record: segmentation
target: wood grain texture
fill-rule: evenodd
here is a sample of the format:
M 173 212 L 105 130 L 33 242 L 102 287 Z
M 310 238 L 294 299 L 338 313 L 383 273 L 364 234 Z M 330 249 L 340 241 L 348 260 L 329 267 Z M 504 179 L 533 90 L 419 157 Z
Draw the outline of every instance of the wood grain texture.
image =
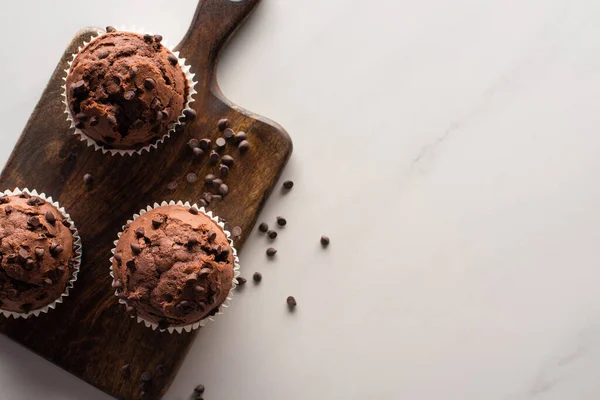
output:
M 244 233 L 235 245 L 239 249 L 251 231 L 263 205 L 291 154 L 292 144 L 286 132 L 276 124 L 233 105 L 223 95 L 217 86 L 215 70 L 219 51 L 260 0 L 229 1 L 225 0 L 201 0 L 189 31 L 177 48 L 192 67 L 198 81 L 194 107 L 199 117 L 181 133 L 175 134 L 156 150 L 131 157 L 112 156 L 93 150 L 73 135 L 66 120 L 61 95 L 62 78 L 71 54 L 92 35 L 93 29 L 84 29 L 78 33 L 68 47 L 25 128 L 0 177 L 0 188 L 26 187 L 44 192 L 60 202 L 72 216 L 83 239 L 83 261 L 79 278 L 70 297 L 54 311 L 31 320 L 0 320 L 0 332 L 82 379 L 117 398 L 140 399 L 140 375 L 145 371 L 151 371 L 154 377 L 146 398 L 159 398 L 165 393 L 176 374 L 196 334 L 170 334 L 151 330 L 129 318 L 118 303 L 110 284 L 109 260 L 112 243 L 123 224 L 137 211 L 148 204 L 172 199 L 196 202 L 205 191 L 203 176 L 216 170 L 205 158 L 195 160 L 187 144 L 189 139 L 208 137 L 214 140 L 221 135 L 217 127 L 218 119 L 228 118 L 233 129 L 247 131 L 251 149 L 242 155 L 229 143 L 225 153 L 233 155 L 237 162 L 226 179 L 231 193 L 222 201 L 212 203 L 210 209 L 228 221 L 230 226 L 240 226 Z M 131 379 L 124 379 L 119 370 L 122 364 L 131 364 Z M 93 174 L 94 184 L 87 189 L 82 181 L 85 173 Z M 199 178 L 194 184 L 186 182 L 186 174 L 195 172 Z M 157 365 L 165 366 L 165 374 L 156 377 Z M 177 189 L 169 190 L 166 185 L 173 180 L 179 183 Z

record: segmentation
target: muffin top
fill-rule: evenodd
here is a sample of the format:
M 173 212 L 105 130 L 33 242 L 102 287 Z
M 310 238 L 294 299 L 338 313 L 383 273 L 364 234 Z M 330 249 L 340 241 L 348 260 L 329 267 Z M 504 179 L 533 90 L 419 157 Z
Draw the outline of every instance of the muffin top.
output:
M 18 196 L 0 196 L 0 309 L 17 312 L 27 312 L 38 309 L 55 301 L 63 294 L 74 270 L 74 240 L 69 221 L 51 204 L 40 198 L 24 193 Z
M 208 217 L 195 209 L 178 205 L 158 207 L 142 215 L 125 228 L 117 244 L 113 261 L 114 284 L 118 289 L 120 297 L 126 300 L 130 312 L 135 313 L 144 319 L 164 327 L 190 325 L 216 313 L 232 289 L 234 274 L 234 256 L 227 237 L 220 227 Z
M 80 51 L 73 62 L 66 81 L 68 105 L 77 127 L 99 144 L 107 148 L 122 149 L 138 149 L 153 143 L 164 135 L 178 119 L 184 109 L 189 90 L 187 80 L 175 56 L 160 43 L 162 37 L 126 32 L 109 32 L 93 41 Z

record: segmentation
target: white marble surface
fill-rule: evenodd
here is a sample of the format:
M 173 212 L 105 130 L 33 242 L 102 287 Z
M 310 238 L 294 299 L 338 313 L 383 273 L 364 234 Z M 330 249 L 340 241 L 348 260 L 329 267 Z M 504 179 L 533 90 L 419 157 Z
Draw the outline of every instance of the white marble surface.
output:
M 301 0 L 265 0 L 225 53 L 218 74 L 224 93 L 238 104 L 280 122 L 293 136 L 296 151 L 283 177 L 296 180 L 296 187 L 288 196 L 273 195 L 260 219 L 270 221 L 278 214 L 286 215 L 289 225 L 277 240 L 277 262 L 266 262 L 264 239 L 253 234 L 241 256 L 246 277 L 259 270 L 265 277 L 260 287 L 248 286 L 224 316 L 201 332 L 166 400 L 185 400 L 197 382 L 207 385 L 206 400 L 405 399 L 432 400 L 595 400 L 600 398 L 600 270 L 598 260 L 600 233 L 600 111 L 600 3 L 595 0 Z M 3 3 L 0 15 L 0 82 L 1 158 L 5 161 L 67 42 L 78 28 L 87 25 L 136 24 L 175 40 L 183 35 L 195 7 L 195 0 L 178 1 L 177 11 L 164 0 L 104 1 L 48 1 L 21 0 Z M 108 397 L 0 336 L 0 399 L 101 400 Z M 295 316 L 287 313 L 284 299 L 292 293 L 300 302 Z M 322 232 L 331 235 L 332 247 L 324 253 L 317 242 Z

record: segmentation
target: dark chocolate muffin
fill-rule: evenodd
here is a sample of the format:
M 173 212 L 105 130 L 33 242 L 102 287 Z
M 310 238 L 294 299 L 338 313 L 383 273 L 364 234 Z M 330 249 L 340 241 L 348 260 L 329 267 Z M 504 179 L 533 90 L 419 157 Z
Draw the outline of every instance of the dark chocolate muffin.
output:
M 126 301 L 129 311 L 161 327 L 178 327 L 193 324 L 217 312 L 220 306 L 226 299 L 233 285 L 235 260 L 232 249 L 225 234 L 217 224 L 205 215 L 190 207 L 174 205 L 158 207 L 139 217 L 124 230 L 117 244 L 113 261 L 114 286 L 118 288 L 119 296 Z
M 74 239 L 69 222 L 54 206 L 42 199 L 24 193 L 17 196 L 0 196 L 0 308 L 9 311 L 24 313 L 41 308 L 58 300 L 65 291 L 74 271 L 75 263 Z
M 135 150 L 153 143 L 164 136 L 183 113 L 189 90 L 186 77 L 175 56 L 160 43 L 161 37 L 125 32 L 109 32 L 93 41 L 80 51 L 72 63 L 66 82 L 68 105 L 77 127 L 99 144 L 107 148 L 130 150 Z

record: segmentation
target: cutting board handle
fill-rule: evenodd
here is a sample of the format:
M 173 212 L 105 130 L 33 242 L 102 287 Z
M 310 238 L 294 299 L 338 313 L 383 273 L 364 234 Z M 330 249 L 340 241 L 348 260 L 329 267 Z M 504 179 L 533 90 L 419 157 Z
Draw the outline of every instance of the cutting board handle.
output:
M 189 29 L 183 39 L 176 48 L 192 67 L 193 71 L 209 81 L 214 80 L 215 69 L 219 53 L 223 46 L 237 29 L 252 12 L 261 0 L 199 0 L 197 8 Z

